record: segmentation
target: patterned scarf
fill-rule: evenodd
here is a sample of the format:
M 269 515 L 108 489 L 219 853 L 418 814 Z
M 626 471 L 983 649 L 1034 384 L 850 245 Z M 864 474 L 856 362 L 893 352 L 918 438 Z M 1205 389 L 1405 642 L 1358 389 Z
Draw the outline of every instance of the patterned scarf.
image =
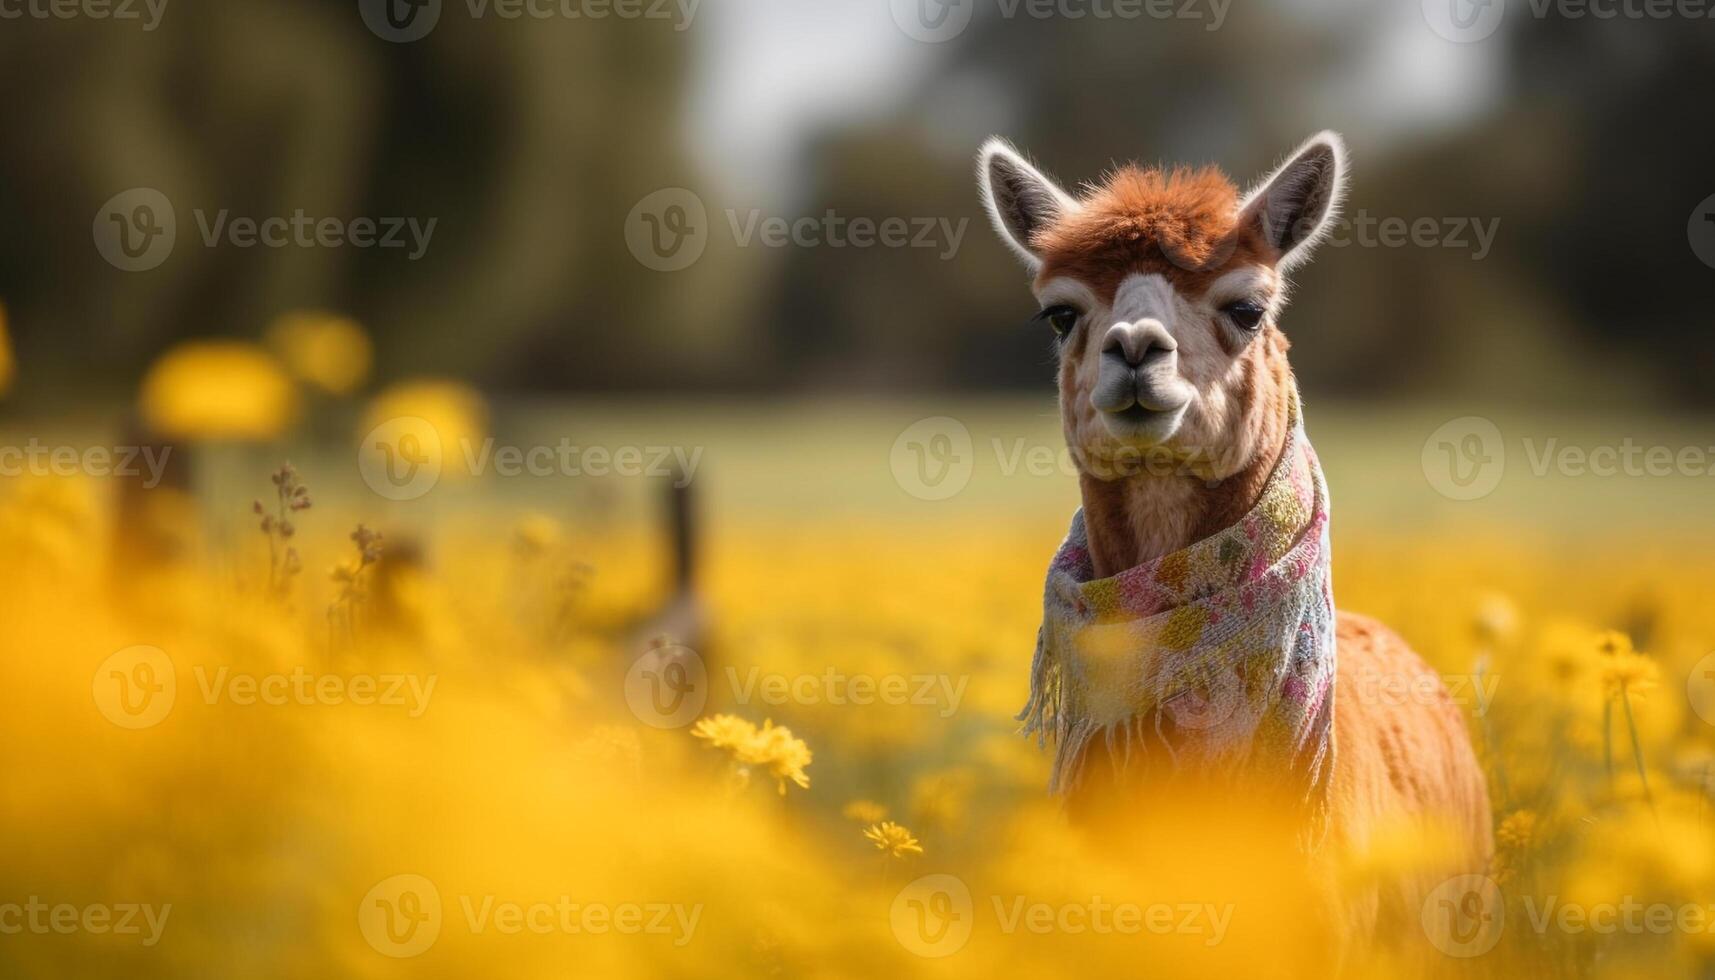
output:
M 1175 770 L 1243 774 L 1255 779 L 1281 779 L 1309 805 L 1314 819 L 1311 841 L 1318 839 L 1326 817 L 1326 790 L 1335 755 L 1332 722 L 1335 644 L 1326 486 L 1317 457 L 1305 436 L 1295 403 L 1286 449 L 1252 510 L 1239 523 L 1179 551 L 1103 579 L 1095 579 L 1081 509 L 1050 567 L 1045 588 L 1045 613 L 1032 668 L 1031 697 L 1019 718 L 1042 745 L 1050 735 L 1057 742 L 1050 792 L 1063 793 L 1080 783 L 1085 747 L 1100 734 L 1116 767 L 1162 755 Z

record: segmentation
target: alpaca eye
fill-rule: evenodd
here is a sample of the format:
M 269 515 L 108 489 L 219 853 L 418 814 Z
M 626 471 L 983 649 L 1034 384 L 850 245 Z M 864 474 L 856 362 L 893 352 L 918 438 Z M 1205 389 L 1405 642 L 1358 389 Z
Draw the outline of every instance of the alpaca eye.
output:
M 1055 305 L 1042 310 L 1034 319 L 1049 322 L 1058 337 L 1063 338 L 1067 336 L 1076 324 L 1080 314 L 1078 310 L 1068 305 Z
M 1233 322 L 1240 329 L 1247 332 L 1253 332 L 1258 329 L 1265 312 L 1263 306 L 1248 300 L 1242 300 L 1223 306 L 1223 311 Z

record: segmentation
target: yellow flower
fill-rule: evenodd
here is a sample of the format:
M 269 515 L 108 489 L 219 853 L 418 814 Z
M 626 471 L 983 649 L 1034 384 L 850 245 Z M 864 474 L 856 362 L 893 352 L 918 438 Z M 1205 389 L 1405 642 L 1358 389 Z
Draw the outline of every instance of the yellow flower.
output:
M 1474 619 L 1474 628 L 1479 639 L 1486 643 L 1506 643 L 1516 635 L 1520 620 L 1518 609 L 1511 599 L 1502 593 L 1487 593 L 1479 600 Z
M 372 362 L 372 347 L 369 338 L 354 320 L 331 313 L 316 311 L 300 311 L 280 317 L 267 331 L 267 342 L 296 378 L 334 395 L 350 394 L 368 377 Z
M 9 333 L 5 307 L 0 304 L 0 395 L 5 394 L 10 388 L 16 373 L 16 366 Z
M 794 737 L 788 728 L 773 726 L 771 720 L 766 720 L 749 747 L 746 760 L 758 765 L 766 765 L 778 781 L 780 794 L 784 796 L 787 779 L 806 790 L 811 783 L 804 770 L 812 761 L 812 752 L 804 742 Z
M 1608 698 L 1618 697 L 1623 693 L 1641 694 L 1653 688 L 1659 676 L 1658 666 L 1647 656 L 1636 652 L 1630 637 L 1618 631 L 1608 630 L 1599 634 L 1596 643 L 1600 676 Z
M 255 344 L 233 341 L 198 341 L 181 344 L 158 359 L 146 375 L 141 388 L 140 407 L 145 422 L 153 432 L 170 438 L 203 439 L 267 440 L 276 437 L 296 419 L 297 392 L 277 361 Z
M 885 818 L 887 811 L 883 805 L 867 799 L 850 801 L 842 810 L 842 816 L 860 823 L 871 824 L 879 823 Z
M 747 720 L 728 714 L 718 714 L 699 719 L 693 727 L 691 733 L 694 737 L 708 741 L 713 747 L 735 751 L 756 737 L 756 727 Z
M 1598 652 L 1607 657 L 1618 657 L 1633 653 L 1635 649 L 1628 635 L 1615 630 L 1607 630 L 1598 634 L 1596 642 Z
M 1659 667 L 1647 656 L 1630 651 L 1604 660 L 1601 672 L 1604 688 L 1610 697 L 1618 697 L 1623 692 L 1642 695 L 1655 687 L 1659 676 Z
M 873 842 L 879 850 L 886 851 L 895 857 L 902 858 L 908 855 L 919 855 L 924 852 L 917 839 L 904 827 L 890 820 L 872 825 L 863 832 L 863 836 Z
M 470 476 L 470 461 L 484 458 L 481 442 L 486 436 L 488 413 L 486 404 L 474 389 L 455 381 L 422 379 L 393 385 L 381 392 L 368 406 L 359 434 L 379 433 L 390 443 L 400 447 L 408 437 L 412 459 L 418 462 L 438 466 L 441 475 Z
M 776 777 L 782 796 L 788 780 L 802 788 L 809 788 L 810 782 L 804 770 L 812 761 L 812 752 L 804 742 L 794 737 L 788 728 L 774 725 L 767 719 L 760 730 L 747 720 L 732 715 L 720 714 L 699 720 L 693 728 L 691 734 L 710 743 L 714 747 L 729 750 L 740 767 L 765 766 Z

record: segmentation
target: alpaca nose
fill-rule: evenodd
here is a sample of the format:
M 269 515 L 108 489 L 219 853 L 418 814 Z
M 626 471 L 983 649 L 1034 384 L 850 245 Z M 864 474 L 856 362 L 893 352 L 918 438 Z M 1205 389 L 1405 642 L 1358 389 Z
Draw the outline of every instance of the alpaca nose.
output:
M 1177 343 L 1158 320 L 1147 319 L 1131 323 L 1119 323 L 1110 328 L 1106 336 L 1103 347 L 1104 355 L 1121 358 L 1129 367 L 1137 368 L 1152 360 L 1158 359 L 1176 351 Z

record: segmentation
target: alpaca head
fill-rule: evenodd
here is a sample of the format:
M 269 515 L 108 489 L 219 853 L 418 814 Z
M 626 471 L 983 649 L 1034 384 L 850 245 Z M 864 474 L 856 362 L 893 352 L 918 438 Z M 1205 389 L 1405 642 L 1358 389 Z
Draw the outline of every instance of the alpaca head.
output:
M 1084 472 L 1102 479 L 1116 479 L 1162 463 L 1206 479 L 1223 479 L 1248 463 L 1268 430 L 1258 417 L 1283 406 L 1291 379 L 1285 360 L 1287 341 L 1276 325 L 1285 303 L 1286 273 L 1306 259 L 1336 213 L 1343 185 L 1344 149 L 1337 135 L 1325 131 L 1307 142 L 1245 197 L 1217 170 L 1122 168 L 1075 199 L 998 138 L 981 152 L 979 175 L 988 209 L 999 232 L 1035 273 L 1034 290 L 1058 349 L 1061 413 L 1067 441 Z

